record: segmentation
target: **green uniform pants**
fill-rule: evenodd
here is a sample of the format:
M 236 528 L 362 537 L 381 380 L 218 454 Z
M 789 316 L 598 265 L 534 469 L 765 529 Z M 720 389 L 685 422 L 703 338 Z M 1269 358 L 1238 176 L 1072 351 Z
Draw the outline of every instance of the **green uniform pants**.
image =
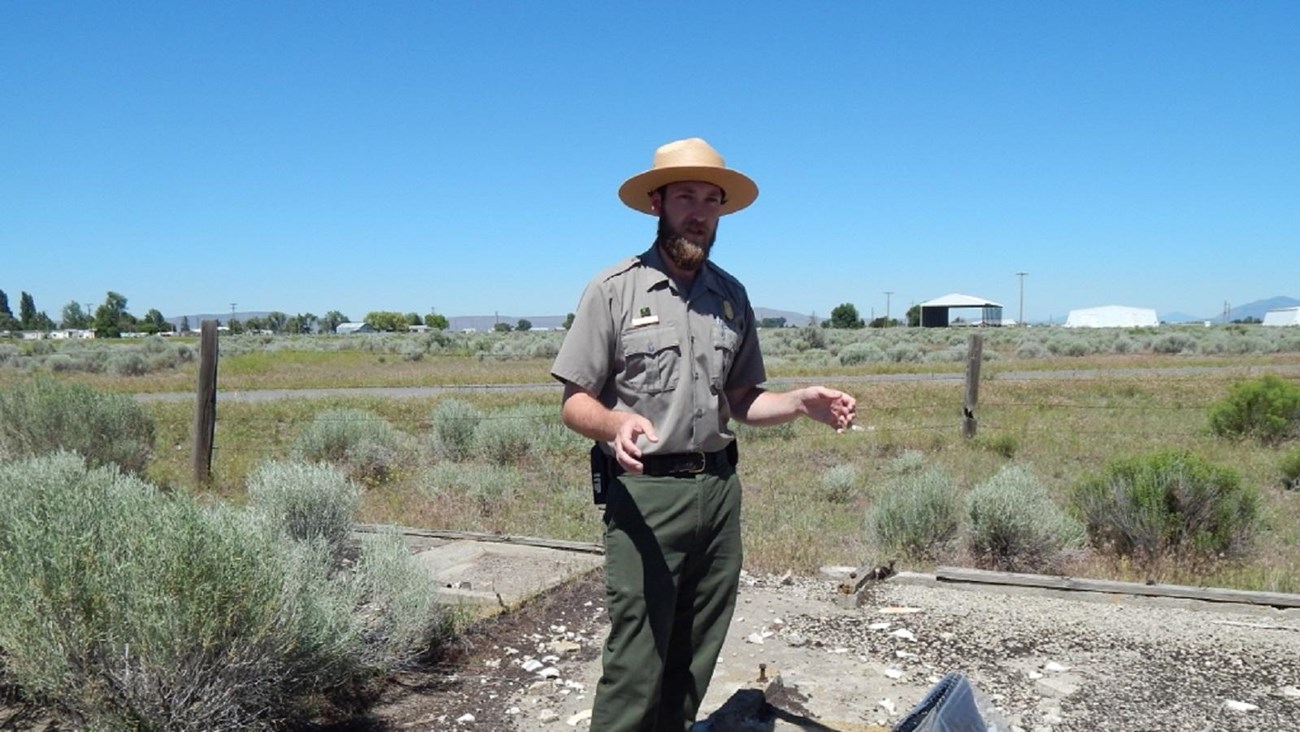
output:
M 743 556 L 740 525 L 741 487 L 733 468 L 727 468 L 719 474 L 660 477 L 623 474 L 610 485 L 605 514 L 606 583 L 607 607 L 612 626 L 603 654 L 603 673 L 596 690 L 591 730 L 601 732 L 682 732 L 690 727 L 707 690 L 734 611 Z

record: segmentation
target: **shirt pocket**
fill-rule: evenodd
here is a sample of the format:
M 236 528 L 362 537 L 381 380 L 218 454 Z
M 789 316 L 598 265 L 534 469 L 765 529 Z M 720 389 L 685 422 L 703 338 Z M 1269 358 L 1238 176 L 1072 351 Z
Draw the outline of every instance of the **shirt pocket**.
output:
M 621 337 L 623 350 L 624 364 L 622 379 L 627 388 L 642 394 L 657 394 L 675 389 L 677 385 L 681 350 L 680 338 L 673 328 L 665 326 L 643 327 L 623 332 Z
M 732 366 L 741 340 L 740 333 L 735 330 L 724 320 L 718 319 L 713 330 L 713 344 L 714 352 L 711 366 L 710 379 L 715 393 L 723 391 Z

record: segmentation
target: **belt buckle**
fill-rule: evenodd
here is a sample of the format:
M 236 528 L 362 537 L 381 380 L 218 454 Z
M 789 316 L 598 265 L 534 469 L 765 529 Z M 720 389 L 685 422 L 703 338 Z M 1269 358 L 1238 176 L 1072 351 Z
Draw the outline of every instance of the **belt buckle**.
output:
M 704 472 L 707 468 L 707 455 L 702 451 L 696 451 L 689 454 L 694 458 L 698 455 L 698 468 L 693 462 L 687 467 L 681 471 L 690 474 L 699 474 Z

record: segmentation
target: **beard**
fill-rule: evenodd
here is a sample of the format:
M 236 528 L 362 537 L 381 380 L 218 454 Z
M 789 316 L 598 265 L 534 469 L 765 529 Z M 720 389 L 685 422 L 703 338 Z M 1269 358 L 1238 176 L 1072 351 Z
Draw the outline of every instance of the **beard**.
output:
M 716 227 L 701 244 L 689 238 L 685 233 L 672 226 L 662 215 L 659 220 L 656 244 L 671 262 L 685 271 L 694 272 L 700 269 L 707 260 L 716 237 Z

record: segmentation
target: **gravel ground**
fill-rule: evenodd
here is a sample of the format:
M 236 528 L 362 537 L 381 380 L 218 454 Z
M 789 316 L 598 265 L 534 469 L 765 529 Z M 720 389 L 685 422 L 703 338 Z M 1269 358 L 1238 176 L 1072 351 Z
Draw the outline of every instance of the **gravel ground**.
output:
M 891 581 L 866 589 L 858 615 L 810 614 L 788 617 L 782 632 L 814 647 L 831 648 L 866 658 L 895 658 L 895 667 L 933 678 L 947 671 L 963 671 L 1009 727 L 1027 730 L 1300 730 L 1300 613 L 1242 606 L 1075 593 L 1047 593 L 1019 588 L 969 589 Z M 824 583 L 797 583 L 782 591 L 806 594 L 810 600 L 825 596 Z M 920 612 L 884 615 L 878 611 L 883 608 L 917 608 Z M 905 628 L 914 641 L 893 633 Z
M 824 727 L 777 721 L 734 729 L 885 729 L 896 722 L 947 671 L 965 673 L 1002 729 L 1027 732 L 1116 731 L 1300 730 L 1300 612 L 1188 601 L 935 583 L 921 575 L 896 577 L 863 590 L 856 607 L 837 601 L 834 579 L 744 576 L 735 631 L 740 642 L 729 640 L 715 685 L 721 695 L 705 705 L 712 710 L 731 693 L 725 671 L 746 670 L 765 659 L 781 670 L 790 693 L 771 701 L 781 711 L 858 726 Z M 598 650 L 608 626 L 602 608 L 601 573 L 597 571 L 483 627 L 473 638 L 466 657 L 375 707 L 368 725 L 349 729 L 506 730 L 585 729 L 599 666 Z M 745 638 L 760 629 L 766 640 L 756 646 Z
M 965 673 L 1004 729 L 1028 732 L 1119 731 L 1300 731 L 1300 612 L 1201 602 L 934 583 L 923 576 L 899 576 L 865 589 L 855 607 L 835 600 L 834 581 L 828 579 L 745 576 L 734 630 L 740 640 L 724 649 L 723 670 L 746 671 L 765 659 L 782 671 L 790 693 L 770 701 L 783 712 L 855 723 L 854 729 L 888 728 L 949 670 Z M 443 664 L 395 679 L 365 713 L 348 719 L 306 726 L 319 732 L 376 732 L 390 730 L 584 730 L 599 665 L 599 648 L 608 627 L 602 608 L 602 573 L 597 571 L 542 595 L 519 610 L 481 624 Z M 18 708 L 6 708 L 0 694 L 0 730 L 60 730 Z M 782 722 L 779 713 L 762 730 L 840 729 Z M 760 645 L 745 640 L 751 633 L 767 636 Z M 725 700 L 727 679 L 714 680 Z M 892 700 L 893 712 L 881 708 L 881 700 Z

